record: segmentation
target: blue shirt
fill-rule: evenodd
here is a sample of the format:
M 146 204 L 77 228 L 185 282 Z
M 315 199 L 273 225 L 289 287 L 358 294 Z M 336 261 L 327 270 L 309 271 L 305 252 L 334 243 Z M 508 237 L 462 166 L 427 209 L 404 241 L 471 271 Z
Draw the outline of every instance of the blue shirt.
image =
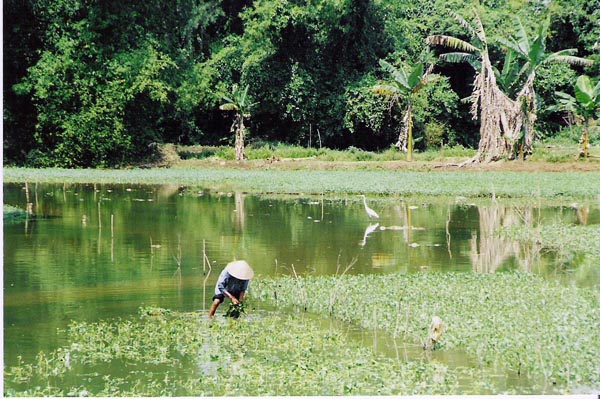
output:
M 242 280 L 238 279 L 233 276 L 225 269 L 224 269 L 219 276 L 218 280 L 215 287 L 215 295 L 222 294 L 226 291 L 235 297 L 239 297 L 240 293 L 247 290 L 249 285 L 249 280 Z

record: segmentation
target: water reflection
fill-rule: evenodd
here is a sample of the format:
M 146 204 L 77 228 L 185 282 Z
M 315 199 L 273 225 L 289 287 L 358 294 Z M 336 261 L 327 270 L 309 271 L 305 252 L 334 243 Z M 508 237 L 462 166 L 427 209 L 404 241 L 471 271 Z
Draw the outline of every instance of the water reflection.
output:
M 366 244 L 367 239 L 369 235 L 379 227 L 379 223 L 375 223 L 375 224 L 369 224 L 365 230 L 362 241 L 361 240 L 360 244 L 363 248 Z
M 209 305 L 218 271 L 233 259 L 247 259 L 258 276 L 340 274 L 447 271 L 486 272 L 515 269 L 545 273 L 544 260 L 538 249 L 497 235 L 498 228 L 524 224 L 534 226 L 545 221 L 559 220 L 567 223 L 591 224 L 600 222 L 600 210 L 589 206 L 543 207 L 539 205 L 510 207 L 497 203 L 477 206 L 454 200 L 431 203 L 398 199 L 368 199 L 380 216 L 377 223 L 368 220 L 361 197 L 292 197 L 206 192 L 201 188 L 179 186 L 52 184 L 4 184 L 4 202 L 28 211 L 30 217 L 23 222 L 4 226 L 4 269 L 5 363 L 10 366 L 20 354 L 26 359 L 61 343 L 55 329 L 64 329 L 70 319 L 85 320 L 103 319 L 135 314 L 140 306 L 148 305 L 165 307 L 183 311 L 205 311 Z
M 479 206 L 479 230 L 473 232 L 470 242 L 471 250 L 471 259 L 473 266 L 473 271 L 483 273 L 495 272 L 500 268 L 507 264 L 507 260 L 513 259 L 521 271 L 531 271 L 532 267 L 539 256 L 540 249 L 532 245 L 523 245 L 515 240 L 499 236 L 498 231 L 502 228 L 524 225 L 530 227 L 534 225 L 533 209 L 529 207 L 506 208 L 497 204 L 493 204 L 489 206 Z

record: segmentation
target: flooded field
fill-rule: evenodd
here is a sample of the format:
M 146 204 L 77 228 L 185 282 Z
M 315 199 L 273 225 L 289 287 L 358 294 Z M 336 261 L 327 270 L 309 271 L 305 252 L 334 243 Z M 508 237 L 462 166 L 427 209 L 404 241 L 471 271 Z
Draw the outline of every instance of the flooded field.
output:
M 291 276 L 378 275 L 432 273 L 497 273 L 515 271 L 529 272 L 563 284 L 589 287 L 599 284 L 598 273 L 578 264 L 582 259 L 561 260 L 530 243 L 498 234 L 499 230 L 550 223 L 591 226 L 600 224 L 599 203 L 547 205 L 540 201 L 525 205 L 506 205 L 494 199 L 474 204 L 462 197 L 439 199 L 429 201 L 399 198 L 367 197 L 368 205 L 379 213 L 378 219 L 368 217 L 360 196 L 290 196 L 252 195 L 241 192 L 211 192 L 201 188 L 172 185 L 58 184 L 4 184 L 4 203 L 29 211 L 30 216 L 21 222 L 6 224 L 4 228 L 4 340 L 5 368 L 33 361 L 40 351 L 49 352 L 67 344 L 65 331 L 72 322 L 91 323 L 103 320 L 137 317 L 140 307 L 151 306 L 196 314 L 199 320 L 205 319 L 219 272 L 232 259 L 246 259 L 254 268 L 257 280 Z M 329 321 L 312 316 L 328 330 L 345 332 L 350 341 L 388 357 L 420 359 L 424 352 L 413 342 L 398 342 L 392 335 L 379 330 L 337 322 L 333 328 Z M 470 364 L 475 361 L 464 353 L 433 353 L 434 361 L 449 365 Z M 295 311 L 252 298 L 252 289 L 249 294 L 255 315 Z M 530 383 L 514 377 L 503 376 L 497 380 L 514 387 Z

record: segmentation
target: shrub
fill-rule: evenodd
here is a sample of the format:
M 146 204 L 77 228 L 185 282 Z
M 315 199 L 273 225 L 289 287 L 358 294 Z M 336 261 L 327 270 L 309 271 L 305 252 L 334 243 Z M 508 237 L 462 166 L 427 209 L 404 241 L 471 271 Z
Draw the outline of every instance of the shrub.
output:
M 434 120 L 435 121 L 428 122 L 425 126 L 425 143 L 427 149 L 439 147 L 443 143 L 443 138 L 446 128 L 445 124 L 439 122 Z

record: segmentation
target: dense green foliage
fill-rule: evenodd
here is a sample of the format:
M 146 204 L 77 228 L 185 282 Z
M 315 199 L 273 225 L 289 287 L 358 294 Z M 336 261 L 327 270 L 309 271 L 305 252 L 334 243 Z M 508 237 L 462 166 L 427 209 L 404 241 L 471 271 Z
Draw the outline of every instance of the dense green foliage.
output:
M 370 92 L 379 79 L 389 78 L 379 65 L 381 58 L 398 67 L 402 59 L 408 64 L 436 59 L 427 55 L 426 36 L 433 34 L 465 35 L 445 11 L 449 9 L 467 15 L 474 5 L 469 2 L 366 0 L 323 1 L 179 0 L 173 3 L 83 0 L 10 0 L 4 3 L 4 156 L 9 163 L 37 166 L 119 166 L 151 155 L 156 143 L 202 144 L 232 144 L 231 120 L 218 109 L 222 97 L 235 84 L 249 87 L 249 94 L 257 104 L 248 123 L 248 138 L 333 148 L 357 147 L 366 150 L 388 149 L 400 134 L 402 111 L 408 98 L 399 98 L 400 107 L 389 108 L 385 99 Z M 513 16 L 520 15 L 525 31 L 534 32 L 541 21 L 550 16 L 548 51 L 576 47 L 579 56 L 597 58 L 600 1 L 596 0 L 514 1 L 482 1 L 486 31 L 492 36 L 490 53 L 501 69 L 503 46 L 498 39 L 514 33 Z M 413 102 L 415 147 L 420 150 L 447 143 L 473 147 L 478 142 L 477 127 L 468 114 L 468 107 L 459 101 L 471 93 L 473 72 L 468 65 L 438 63 L 433 72 L 447 76 L 423 90 Z M 539 134 L 551 135 L 558 130 L 563 114 L 547 110 L 555 103 L 554 92 L 560 90 L 570 92 L 579 73 L 598 76 L 598 63 L 589 69 L 554 66 L 539 69 L 536 92 L 540 97 Z

